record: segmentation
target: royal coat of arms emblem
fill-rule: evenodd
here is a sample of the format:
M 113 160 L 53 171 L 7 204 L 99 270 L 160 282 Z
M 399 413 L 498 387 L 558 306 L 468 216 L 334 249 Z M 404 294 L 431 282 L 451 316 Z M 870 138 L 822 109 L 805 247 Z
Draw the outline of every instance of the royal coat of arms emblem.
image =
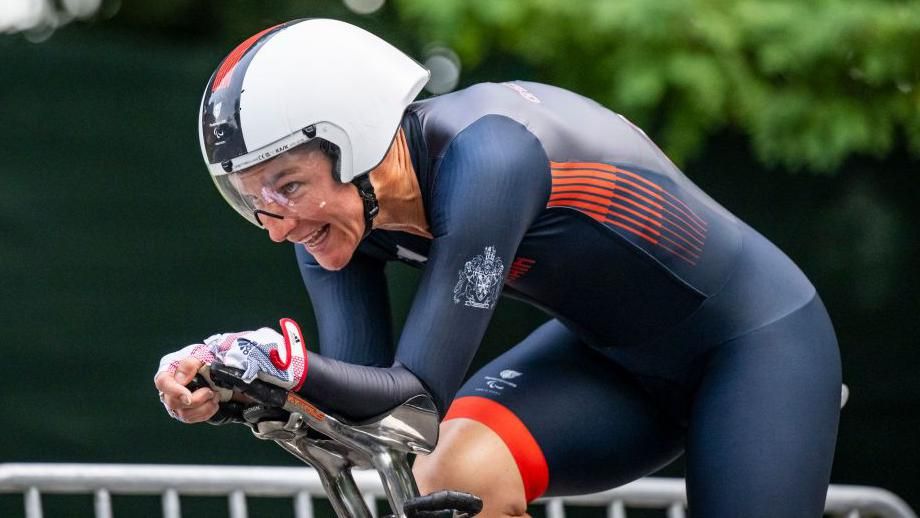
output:
M 496 256 L 496 250 L 494 246 L 487 246 L 482 255 L 478 255 L 466 262 L 463 269 L 458 272 L 458 280 L 453 292 L 453 303 L 463 302 L 465 306 L 483 309 L 489 309 L 495 304 L 503 278 L 504 266 L 501 258 Z

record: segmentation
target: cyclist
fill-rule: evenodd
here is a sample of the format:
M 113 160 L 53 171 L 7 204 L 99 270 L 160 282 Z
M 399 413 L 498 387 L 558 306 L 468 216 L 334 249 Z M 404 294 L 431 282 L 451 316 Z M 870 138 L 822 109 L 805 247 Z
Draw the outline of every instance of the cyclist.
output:
M 583 493 L 610 488 L 652 473 L 686 452 L 689 510 L 695 517 L 821 516 L 837 433 L 841 379 L 839 353 L 830 320 L 812 284 L 781 251 L 702 192 L 635 125 L 593 101 L 552 86 L 519 81 L 480 85 L 413 103 L 429 76 L 421 66 L 377 37 L 340 21 L 298 20 L 264 30 L 242 43 L 221 63 L 206 87 L 200 114 L 201 146 L 213 181 L 232 207 L 278 242 L 291 241 L 318 321 L 320 354 L 303 351 L 296 324 L 282 320 L 282 335 L 270 330 L 216 336 L 165 357 L 155 381 L 167 409 L 183 422 L 203 422 L 218 409 L 218 397 L 205 388 L 192 393 L 184 386 L 202 364 L 217 360 L 247 368 L 247 378 L 258 377 L 298 392 L 325 410 L 356 421 L 384 412 L 418 392 L 430 393 L 443 416 L 440 441 L 433 455 L 417 459 L 414 469 L 423 493 L 446 488 L 482 495 L 487 516 L 525 515 L 527 502 L 541 495 Z M 462 383 L 501 293 L 542 308 L 552 319 Z M 383 265 L 395 259 L 424 270 L 406 325 L 393 344 Z

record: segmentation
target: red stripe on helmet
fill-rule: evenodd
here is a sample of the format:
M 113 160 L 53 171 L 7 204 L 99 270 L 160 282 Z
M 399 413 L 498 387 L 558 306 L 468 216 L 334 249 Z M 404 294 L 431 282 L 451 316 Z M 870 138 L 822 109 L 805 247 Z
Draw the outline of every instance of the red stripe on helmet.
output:
M 278 24 L 261 31 L 247 39 L 237 46 L 225 59 L 221 64 L 216 72 L 212 85 L 211 91 L 212 93 L 227 86 L 232 76 L 233 69 L 243 56 L 262 36 L 283 24 Z

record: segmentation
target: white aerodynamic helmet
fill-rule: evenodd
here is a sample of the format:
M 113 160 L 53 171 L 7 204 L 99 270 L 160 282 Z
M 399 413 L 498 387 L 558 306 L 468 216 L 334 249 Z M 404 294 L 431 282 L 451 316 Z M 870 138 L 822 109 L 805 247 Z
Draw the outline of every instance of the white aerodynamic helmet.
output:
M 200 145 L 212 178 L 223 196 L 247 220 L 259 226 L 257 210 L 247 198 L 239 193 L 230 178 L 234 174 L 280 154 L 315 138 L 320 138 L 334 145 L 338 159 L 334 171 L 341 182 L 349 182 L 369 172 L 383 160 L 395 136 L 405 109 L 414 100 L 429 78 L 429 72 L 408 56 L 375 35 L 347 23 L 326 19 L 307 19 L 293 21 L 263 30 L 244 41 L 225 58 L 209 80 L 202 99 L 200 114 Z

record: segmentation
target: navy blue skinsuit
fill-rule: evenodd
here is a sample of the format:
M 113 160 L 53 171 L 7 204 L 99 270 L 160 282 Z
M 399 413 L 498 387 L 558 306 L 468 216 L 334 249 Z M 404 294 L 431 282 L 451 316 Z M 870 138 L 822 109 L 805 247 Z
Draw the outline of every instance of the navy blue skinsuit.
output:
M 638 128 L 595 102 L 554 87 L 532 83 L 482 84 L 410 105 L 403 121 L 433 240 L 392 231 L 372 231 L 346 269 L 327 273 L 298 245 L 297 256 L 318 320 L 322 356 L 312 354 L 304 394 L 322 406 L 357 420 L 382 411 L 422 383 L 444 413 L 454 398 L 492 401 L 510 410 L 536 441 L 548 470 L 547 494 L 584 493 L 616 486 L 652 472 L 686 451 L 690 513 L 696 517 L 820 516 L 830 474 L 840 405 L 840 360 L 831 323 L 811 283 L 782 252 L 707 196 L 685 177 Z M 461 385 L 502 292 L 543 309 L 553 319 Z M 394 352 L 384 272 L 388 260 L 400 260 L 423 268 L 420 286 Z

